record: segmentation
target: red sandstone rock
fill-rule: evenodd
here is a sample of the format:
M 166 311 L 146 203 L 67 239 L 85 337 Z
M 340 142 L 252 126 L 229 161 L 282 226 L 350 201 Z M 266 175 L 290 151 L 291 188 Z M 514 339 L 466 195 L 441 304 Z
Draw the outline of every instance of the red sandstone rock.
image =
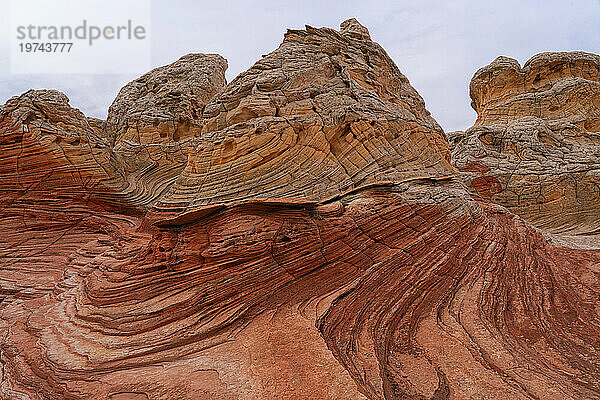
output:
M 534 212 L 517 215 L 495 203 L 506 186 L 496 164 L 470 154 L 470 131 L 450 136 L 460 175 L 450 165 L 448 143 L 417 93 L 363 26 L 353 19 L 342 23 L 340 32 L 325 28 L 288 32 L 282 45 L 222 89 L 218 88 L 223 68 L 201 76 L 179 64 L 154 71 L 142 80 L 160 82 L 156 92 L 146 92 L 131 83 L 114 104 L 149 104 L 158 115 L 171 112 L 190 122 L 187 107 L 198 94 L 188 91 L 187 100 L 169 105 L 152 99 L 172 86 L 169 70 L 183 68 L 192 88 L 212 81 L 188 135 L 162 134 L 160 126 L 173 115 L 155 121 L 114 105 L 117 130 L 70 107 L 64 94 L 36 90 L 12 99 L 0 109 L 0 393 L 2 399 L 400 399 L 507 399 L 588 399 L 600 397 L 600 252 L 595 236 L 582 240 L 534 228 Z M 576 226 L 596 220 L 597 212 L 576 208 L 571 216 Z M 501 93 L 492 83 L 477 83 L 475 93 Z M 130 126 L 144 126 L 140 141 L 130 137 Z M 488 104 L 511 96 L 493 94 L 480 104 Z M 489 142 L 499 156 L 505 148 L 492 137 Z M 464 177 L 477 194 L 473 197 L 462 184 Z M 544 151 L 534 146 L 521 152 Z

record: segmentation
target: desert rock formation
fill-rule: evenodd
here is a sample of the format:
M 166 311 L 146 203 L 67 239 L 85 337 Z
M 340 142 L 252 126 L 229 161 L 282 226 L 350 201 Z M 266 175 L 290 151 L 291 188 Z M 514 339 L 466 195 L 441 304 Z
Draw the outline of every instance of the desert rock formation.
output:
M 114 101 L 107 122 L 84 117 L 59 91 L 30 91 L 9 100 L 0 110 L 0 399 L 590 399 L 600 397 L 600 255 L 597 234 L 598 102 L 598 56 L 583 53 L 537 55 L 524 67 L 503 57 L 476 73 L 470 91 L 479 117 L 473 129 L 446 135 L 426 109 L 423 100 L 365 28 L 352 18 L 336 29 L 308 27 L 287 32 L 281 45 L 227 85 L 223 76 L 227 61 L 216 55 L 189 54 L 126 85 Z M 572 239 L 576 233 L 588 234 L 584 241 Z M 541 193 L 546 202 L 526 193 Z
M 282 44 L 232 81 L 227 87 L 208 102 L 203 113 L 203 136 L 189 156 L 186 167 L 157 207 L 174 212 L 191 212 L 216 205 L 258 199 L 295 198 L 315 202 L 322 201 L 365 186 L 384 182 L 395 183 L 413 179 L 441 179 L 451 175 L 450 157 L 443 131 L 425 108 L 424 102 L 381 47 L 369 39 L 368 31 L 356 21 L 349 20 L 343 24 L 341 32 L 326 28 L 288 31 Z
M 461 170 L 475 193 L 509 209 L 537 226 L 555 233 L 570 234 L 592 234 L 600 232 L 600 84 L 600 56 L 581 52 L 566 53 L 542 53 L 531 58 L 522 68 L 516 60 L 501 56 L 489 65 L 477 71 L 470 85 L 472 105 L 479 115 L 475 125 L 463 133 L 454 133 L 448 136 L 453 144 L 453 163 Z
M 147 144 L 182 140 L 187 137 L 198 136 L 202 130 L 202 113 L 209 100 L 226 85 L 225 72 L 228 63 L 223 57 L 213 54 L 187 54 L 172 64 L 154 69 L 123 87 L 108 111 L 107 128 L 116 143 L 126 140 L 131 142 Z

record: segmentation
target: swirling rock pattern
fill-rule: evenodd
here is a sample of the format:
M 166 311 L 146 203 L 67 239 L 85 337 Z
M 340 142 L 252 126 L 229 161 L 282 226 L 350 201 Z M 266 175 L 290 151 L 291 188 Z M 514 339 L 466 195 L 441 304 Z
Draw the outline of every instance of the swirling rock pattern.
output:
M 140 140 L 71 108 L 66 97 L 56 91 L 31 91 L 10 100 L 0 111 L 0 398 L 5 399 L 586 399 L 600 398 L 600 244 L 593 235 L 585 238 L 563 235 L 560 229 L 539 229 L 542 213 L 513 213 L 494 197 L 505 189 L 497 163 L 469 161 L 469 131 L 446 136 L 424 107 L 424 102 L 365 28 L 354 19 L 343 22 L 340 31 L 324 28 L 289 31 L 280 47 L 219 90 L 224 64 L 218 56 L 190 56 L 207 63 L 206 68 L 164 67 L 132 85 L 115 100 L 126 126 L 144 126 Z M 192 88 L 211 82 L 202 107 L 196 108 L 193 134 L 178 136 L 176 126 L 162 132 L 160 125 L 177 114 L 185 116 L 194 93 L 182 91 L 183 102 L 159 102 L 160 85 L 146 91 L 151 80 L 170 87 Z M 501 138 L 518 138 L 525 154 L 543 152 L 554 130 L 537 137 L 533 128 L 555 121 L 537 116 L 519 116 L 520 134 L 506 128 Z M 574 227 L 590 227 L 598 214 L 578 207 L 567 218 Z M 594 134 L 577 128 L 567 149 L 585 149 L 583 136 L 593 145 Z M 134 111 L 146 103 L 159 123 Z M 499 159 L 507 147 L 507 139 L 492 144 Z M 453 161 L 463 172 L 451 167 L 450 151 L 463 157 Z M 170 69 L 190 71 L 169 80 Z
M 408 179 L 426 178 L 437 179 L 451 174 L 450 157 L 443 131 L 425 108 L 424 102 L 381 47 L 369 39 L 368 31 L 354 20 L 345 21 L 340 32 L 327 28 L 288 31 L 281 45 L 231 82 L 225 89 L 210 100 L 203 112 L 203 133 L 178 179 L 156 206 L 160 210 L 176 213 L 197 211 L 214 205 L 246 200 L 276 198 L 300 198 L 312 201 L 321 201 L 376 182 L 401 182 Z

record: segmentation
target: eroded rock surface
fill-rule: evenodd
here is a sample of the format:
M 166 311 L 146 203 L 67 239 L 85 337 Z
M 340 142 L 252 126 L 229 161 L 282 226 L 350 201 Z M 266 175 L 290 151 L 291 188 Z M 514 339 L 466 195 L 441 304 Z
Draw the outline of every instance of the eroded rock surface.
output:
M 454 133 L 448 136 L 453 146 L 453 162 L 463 172 L 471 188 L 479 195 L 504 206 L 538 226 L 556 233 L 583 234 L 597 233 L 600 229 L 600 92 L 600 57 L 593 54 L 575 52 L 571 53 L 543 53 L 533 57 L 521 68 L 516 60 L 500 57 L 476 73 L 470 85 L 472 105 L 479 115 L 475 125 L 463 133 Z
M 186 167 L 168 193 L 161 198 L 160 208 L 179 212 L 196 210 L 219 203 L 271 198 L 300 198 L 315 202 L 334 197 L 363 186 L 380 182 L 399 182 L 418 178 L 439 179 L 450 175 L 449 153 L 442 129 L 429 114 L 422 99 L 381 47 L 370 40 L 367 29 L 352 20 L 345 22 L 341 32 L 326 28 L 288 31 L 280 47 L 260 60 L 230 83 L 206 105 L 203 115 L 203 134 L 194 151 L 190 152 Z
M 202 113 L 205 106 L 213 96 L 226 85 L 225 72 L 228 62 L 222 57 L 215 54 L 188 54 L 171 64 L 154 69 L 124 86 L 108 110 L 107 126 L 109 131 L 114 137 L 115 142 L 126 141 L 137 143 L 158 143 L 168 141 L 175 141 L 199 135 L 202 130 Z
M 107 123 L 86 117 L 69 106 L 65 96 L 55 91 L 32 91 L 12 99 L 0 109 L 0 393 L 1 399 L 507 399 L 588 399 L 600 397 L 600 252 L 592 235 L 583 242 L 531 226 L 533 214 L 514 215 L 492 196 L 472 195 L 462 182 L 471 172 L 458 173 L 450 164 L 450 147 L 463 170 L 479 168 L 492 175 L 500 163 L 466 167 L 476 129 L 445 136 L 414 89 L 364 27 L 353 18 L 342 23 L 340 32 L 327 28 L 288 31 L 281 46 L 223 88 L 205 75 L 218 57 L 185 76 L 215 89 L 194 117 L 194 134 L 178 136 L 171 130 L 161 138 L 161 124 L 190 109 L 186 100 L 165 108 L 160 85 L 150 92 L 138 83 L 156 80 L 169 90 L 181 84 L 180 75 L 163 70 L 127 86 L 115 103 L 160 110 L 150 119 L 119 110 L 145 129 L 137 141 L 125 127 L 117 137 Z M 518 133 L 498 122 L 501 137 L 519 138 L 528 154 L 545 151 L 555 120 L 538 115 L 517 118 Z M 573 209 L 574 226 L 589 226 L 597 212 Z M 566 149 L 585 148 L 581 121 Z M 500 159 L 506 146 L 499 144 L 491 154 Z M 540 123 L 550 126 L 544 135 L 536 135 Z

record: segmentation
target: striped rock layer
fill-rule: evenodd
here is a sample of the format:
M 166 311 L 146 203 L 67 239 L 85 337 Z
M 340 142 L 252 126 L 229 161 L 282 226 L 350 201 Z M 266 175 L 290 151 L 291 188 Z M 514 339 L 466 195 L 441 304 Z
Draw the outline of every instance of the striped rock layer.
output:
M 220 56 L 194 54 L 151 72 L 126 86 L 110 108 L 108 122 L 84 117 L 57 91 L 31 91 L 9 100 L 0 110 L 0 399 L 592 399 L 600 397 L 600 252 L 593 228 L 599 214 L 575 192 L 580 205 L 552 223 L 541 205 L 522 196 L 521 210 L 494 197 L 503 191 L 499 161 L 518 137 L 524 155 L 563 150 L 563 163 L 582 160 L 566 151 L 587 151 L 595 145 L 593 106 L 576 107 L 572 96 L 559 117 L 519 114 L 517 126 L 533 126 L 513 137 L 512 122 L 485 110 L 510 109 L 513 94 L 502 92 L 491 79 L 498 73 L 510 93 L 530 90 L 529 71 L 503 59 L 477 74 L 471 89 L 480 117 L 474 129 L 450 136 L 451 146 L 415 90 L 365 28 L 353 19 L 343 22 L 340 31 L 325 28 L 288 31 L 281 46 L 228 84 L 223 81 L 225 62 Z M 571 70 L 563 67 L 538 79 L 535 93 L 551 90 Z M 592 55 L 581 55 L 581 78 L 593 82 Z M 504 139 L 485 145 L 486 135 L 497 128 Z M 535 57 L 534 68 L 565 55 Z M 520 186 L 545 186 L 543 173 Z M 487 186 L 472 182 L 480 176 L 499 181 Z M 474 137 L 483 144 L 484 157 L 475 152 Z M 553 124 L 565 124 L 560 143 Z M 547 125 L 546 136 L 534 134 L 541 123 Z M 568 185 L 561 182 L 565 201 L 570 202 Z M 517 73 L 521 82 L 507 80 Z

